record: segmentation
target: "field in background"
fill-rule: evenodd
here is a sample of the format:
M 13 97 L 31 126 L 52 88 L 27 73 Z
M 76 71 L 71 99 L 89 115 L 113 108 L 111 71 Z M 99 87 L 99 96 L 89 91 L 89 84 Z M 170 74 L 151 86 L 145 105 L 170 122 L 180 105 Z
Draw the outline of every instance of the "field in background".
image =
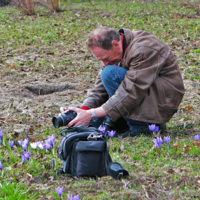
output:
M 200 12 L 199 1 L 112 1 L 73 1 L 61 2 L 61 11 L 57 13 L 52 13 L 38 2 L 35 11 L 36 15 L 26 16 L 12 6 L 0 7 L 0 127 L 4 132 L 3 141 L 0 145 L 0 160 L 3 164 L 4 171 L 0 177 L 0 199 L 27 199 L 27 195 L 31 199 L 59 199 L 53 188 L 64 186 L 63 199 L 66 199 L 69 194 L 79 194 L 82 199 L 189 199 L 200 198 L 200 177 L 199 173 L 200 157 L 200 147 L 196 148 L 192 143 L 194 135 L 200 134 L 200 35 Z M 120 181 L 115 181 L 110 177 L 106 177 L 94 179 L 71 178 L 66 175 L 57 175 L 55 168 L 59 168 L 63 165 L 57 158 L 55 152 L 60 140 L 59 131 L 53 128 L 51 120 L 54 115 L 58 115 L 60 106 L 80 106 L 87 95 L 88 90 L 92 88 L 99 70 L 102 66 L 101 62 L 97 61 L 85 47 L 85 40 L 88 33 L 98 25 L 107 25 L 112 26 L 118 30 L 122 27 L 139 30 L 144 30 L 154 34 L 160 39 L 169 45 L 178 60 L 182 74 L 186 92 L 178 111 L 167 125 L 169 129 L 163 134 L 171 136 L 171 143 L 169 147 L 164 147 L 158 151 L 151 150 L 153 145 L 151 137 L 132 138 L 120 139 L 114 138 L 109 142 L 111 155 L 114 161 L 118 161 L 130 172 L 130 176 Z M 56 135 L 54 152 L 34 151 L 29 147 L 31 158 L 29 162 L 21 164 L 21 148 L 16 144 L 18 140 L 28 137 L 31 142 L 45 139 L 51 134 Z M 8 140 L 15 140 L 15 149 L 9 149 Z M 50 161 L 53 157 L 57 161 L 54 169 Z M 175 142 L 179 144 L 177 148 L 172 147 Z

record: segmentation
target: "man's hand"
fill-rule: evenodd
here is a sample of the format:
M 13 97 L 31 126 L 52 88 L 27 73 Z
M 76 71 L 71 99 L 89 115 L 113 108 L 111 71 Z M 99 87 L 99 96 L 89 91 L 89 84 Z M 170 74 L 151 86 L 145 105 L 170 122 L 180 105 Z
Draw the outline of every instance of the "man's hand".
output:
M 61 107 L 60 110 L 61 114 L 65 114 L 63 113 L 68 110 L 75 111 L 77 114 L 76 118 L 74 119 L 67 125 L 68 127 L 73 126 L 75 127 L 81 125 L 87 126 L 89 123 L 91 119 L 91 115 L 92 116 L 91 110 L 85 110 L 77 108 L 69 107 L 71 108 L 65 108 Z M 100 108 L 96 108 L 95 111 L 97 118 L 102 117 L 107 115 L 105 111 L 102 107 L 98 107 Z
M 63 113 L 68 110 L 69 110 L 69 108 L 61 107 L 60 108 L 60 114 L 59 115 L 65 114 Z
M 68 125 L 69 127 L 72 126 L 78 127 L 76 126 L 82 125 L 87 126 L 89 123 L 91 119 L 91 114 L 92 116 L 91 110 L 84 110 L 77 108 L 69 108 L 69 110 L 74 111 L 78 114 L 77 115 L 75 119 L 74 118 L 71 122 L 70 121 Z

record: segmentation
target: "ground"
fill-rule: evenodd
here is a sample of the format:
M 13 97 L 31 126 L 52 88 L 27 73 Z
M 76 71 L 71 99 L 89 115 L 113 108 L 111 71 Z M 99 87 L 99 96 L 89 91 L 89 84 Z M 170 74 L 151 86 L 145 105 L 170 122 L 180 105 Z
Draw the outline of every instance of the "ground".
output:
M 62 7 L 63 11 L 58 13 L 52 13 L 43 10 L 32 16 L 25 16 L 11 7 L 4 7 L 0 9 L 0 92 L 0 127 L 8 137 L 17 140 L 28 136 L 30 142 L 37 141 L 53 134 L 57 136 L 56 140 L 58 145 L 60 140 L 59 133 L 52 125 L 52 117 L 58 115 L 60 107 L 66 107 L 71 106 L 80 107 L 89 92 L 92 88 L 102 64 L 93 57 L 90 51 L 86 48 L 84 43 L 86 35 L 99 23 L 113 26 L 117 29 L 124 27 L 146 30 L 153 33 L 167 44 L 176 56 L 179 64 L 185 88 L 185 94 L 177 112 L 167 124 L 166 135 L 170 135 L 174 139 L 178 136 L 182 144 L 195 134 L 199 134 L 200 120 L 200 88 L 199 78 L 200 54 L 199 15 L 189 3 L 181 3 L 174 6 L 174 1 L 168 4 L 157 4 L 157 1 L 149 1 L 146 5 L 138 1 L 139 7 L 136 3 L 127 1 L 122 5 L 117 1 L 120 5 L 112 8 L 112 3 L 108 4 L 108 9 L 98 1 L 94 9 L 89 3 L 84 7 L 80 4 Z M 110 177 L 91 179 L 70 178 L 65 175 L 56 176 L 48 162 L 52 155 L 32 154 L 32 160 L 41 160 L 37 165 L 41 168 L 41 172 L 20 164 L 20 155 L 15 148 L 17 157 L 14 165 L 10 164 L 11 154 L 4 145 L 0 145 L 0 150 L 4 151 L 7 156 L 1 157 L 5 164 L 9 165 L 7 171 L 12 167 L 12 172 L 8 173 L 6 181 L 18 182 L 23 179 L 25 187 L 37 183 L 32 190 L 47 199 L 53 199 L 52 194 L 55 185 L 65 185 L 64 193 L 73 192 L 92 197 L 97 195 L 97 199 L 101 194 L 108 195 L 110 199 L 118 199 L 125 196 L 132 199 L 143 199 L 147 198 L 168 199 L 172 197 L 181 197 L 185 199 L 195 198 L 194 191 L 198 191 L 200 178 L 197 171 L 199 164 L 199 156 L 194 153 L 186 153 L 182 147 L 174 153 L 163 151 L 151 153 L 151 141 L 147 144 L 148 138 L 126 138 L 121 141 L 117 139 L 113 141 L 115 146 L 111 148 L 112 156 L 130 171 L 130 176 L 120 181 L 115 181 Z M 123 21 L 121 15 L 127 16 Z M 129 183 L 133 184 L 135 188 L 131 188 Z M 126 3 L 130 7 L 129 11 Z

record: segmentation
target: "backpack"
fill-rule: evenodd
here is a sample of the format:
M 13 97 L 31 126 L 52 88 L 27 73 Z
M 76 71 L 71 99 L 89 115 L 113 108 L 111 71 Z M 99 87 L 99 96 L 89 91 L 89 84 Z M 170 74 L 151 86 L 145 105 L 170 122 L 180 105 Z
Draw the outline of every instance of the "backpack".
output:
M 112 162 L 107 146 L 107 139 L 97 128 L 93 127 L 88 127 L 80 126 L 78 127 L 73 127 L 62 129 L 60 133 L 63 136 L 61 140 L 59 148 L 57 150 L 57 155 L 63 162 L 63 168 L 60 170 L 64 173 L 68 173 L 72 176 L 86 176 L 93 177 L 97 176 L 100 177 L 110 175 L 115 179 L 120 179 L 121 177 L 129 174 L 127 170 L 126 170 L 117 162 Z

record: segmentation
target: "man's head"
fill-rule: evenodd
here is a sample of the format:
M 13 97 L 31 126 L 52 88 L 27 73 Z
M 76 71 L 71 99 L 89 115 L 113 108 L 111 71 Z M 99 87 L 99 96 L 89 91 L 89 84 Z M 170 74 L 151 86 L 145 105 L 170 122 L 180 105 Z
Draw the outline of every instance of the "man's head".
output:
M 92 52 L 97 59 L 102 61 L 104 64 L 105 65 L 117 65 L 120 60 L 121 60 L 122 56 L 123 50 L 120 33 L 115 30 L 112 28 L 103 26 L 99 26 L 99 27 L 92 31 L 89 36 L 87 40 L 86 39 L 86 44 L 89 49 L 91 49 Z

